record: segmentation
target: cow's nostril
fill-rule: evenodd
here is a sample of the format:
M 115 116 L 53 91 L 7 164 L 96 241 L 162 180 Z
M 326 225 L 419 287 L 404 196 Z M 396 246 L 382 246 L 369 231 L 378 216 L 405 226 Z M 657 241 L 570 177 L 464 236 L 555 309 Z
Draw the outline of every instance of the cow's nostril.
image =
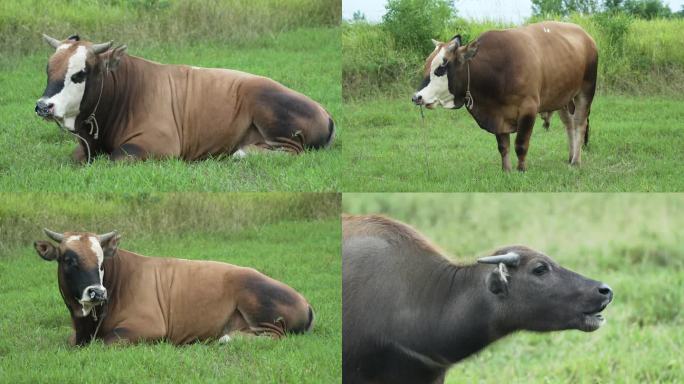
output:
M 422 96 L 420 95 L 415 95 L 412 97 L 412 101 L 415 103 L 420 103 L 422 100 Z

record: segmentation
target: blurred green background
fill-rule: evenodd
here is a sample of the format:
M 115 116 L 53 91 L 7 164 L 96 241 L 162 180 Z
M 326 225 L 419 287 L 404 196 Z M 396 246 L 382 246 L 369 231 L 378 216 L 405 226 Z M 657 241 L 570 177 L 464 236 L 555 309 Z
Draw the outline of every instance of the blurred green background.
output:
M 0 360 L 0 383 L 127 382 L 153 382 L 234 383 L 257 382 L 325 383 L 338 381 L 341 376 L 341 289 L 339 195 L 315 193 L 212 194 L 208 193 L 113 195 L 35 193 L 31 194 L 0 194 Z M 57 231 L 80 230 L 103 232 L 117 229 L 122 235 L 121 248 L 148 256 L 214 260 L 254 268 L 293 287 L 308 299 L 316 313 L 316 322 L 312 333 L 275 340 L 264 338 L 238 338 L 226 345 L 200 343 L 179 347 L 164 343 L 130 346 L 105 347 L 100 341 L 83 348 L 69 348 L 66 341 L 71 331 L 71 322 L 57 286 L 56 264 L 43 261 L 36 253 L 32 245 L 33 241 L 47 239 L 41 230 L 43 226 Z
M 520 333 L 505 338 L 452 368 L 446 381 L 450 383 L 496 382 L 503 380 L 510 383 L 593 383 L 622 382 L 626 383 L 679 382 L 684 375 L 681 359 L 684 342 L 684 316 L 681 312 L 684 303 L 684 194 L 589 194 L 575 193 L 475 194 L 343 194 L 343 212 L 355 214 L 381 213 L 412 225 L 451 255 L 455 261 L 469 263 L 502 245 L 523 244 L 546 253 L 564 266 L 584 275 L 608 283 L 615 291 L 615 300 L 604 313 L 607 319 L 605 327 L 593 333 L 570 331 L 546 334 Z

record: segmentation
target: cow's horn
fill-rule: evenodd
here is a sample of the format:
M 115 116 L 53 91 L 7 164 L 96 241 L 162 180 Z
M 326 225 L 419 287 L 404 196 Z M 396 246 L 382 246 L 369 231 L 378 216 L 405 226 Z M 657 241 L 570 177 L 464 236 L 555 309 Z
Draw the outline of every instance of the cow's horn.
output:
M 100 235 L 97 235 L 97 238 L 100 243 L 110 240 L 112 238 L 117 235 L 118 232 L 117 231 L 113 231 L 108 233 Z
M 50 230 L 46 228 L 43 229 L 43 230 L 48 237 L 57 242 L 61 243 L 63 240 L 65 236 L 64 235 Z
M 104 52 L 108 50 L 112 45 L 114 41 L 110 41 L 106 43 L 94 44 L 93 43 L 92 48 L 95 54 L 99 54 Z
M 498 255 L 479 258 L 477 261 L 478 263 L 491 264 L 497 264 L 502 263 L 508 266 L 518 266 L 520 261 L 520 255 L 514 252 L 509 252 L 502 255 Z
M 55 49 L 61 45 L 61 43 L 60 41 L 45 34 L 42 34 L 43 39 Z

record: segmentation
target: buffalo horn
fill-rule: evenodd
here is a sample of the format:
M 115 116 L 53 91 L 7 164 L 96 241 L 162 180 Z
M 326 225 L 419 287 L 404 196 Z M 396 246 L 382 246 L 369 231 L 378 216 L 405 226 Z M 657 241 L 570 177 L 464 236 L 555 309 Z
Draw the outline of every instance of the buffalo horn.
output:
M 50 45 L 55 49 L 61 45 L 61 43 L 60 41 L 45 34 L 42 34 L 43 39 Z
M 57 242 L 61 243 L 63 240 L 65 236 L 64 235 L 50 230 L 46 228 L 43 229 L 43 230 L 48 237 Z
M 505 265 L 514 267 L 519 265 L 520 259 L 520 255 L 514 252 L 509 252 L 502 255 L 498 255 L 479 258 L 477 261 L 478 263 L 489 264 L 497 264 L 502 263 Z

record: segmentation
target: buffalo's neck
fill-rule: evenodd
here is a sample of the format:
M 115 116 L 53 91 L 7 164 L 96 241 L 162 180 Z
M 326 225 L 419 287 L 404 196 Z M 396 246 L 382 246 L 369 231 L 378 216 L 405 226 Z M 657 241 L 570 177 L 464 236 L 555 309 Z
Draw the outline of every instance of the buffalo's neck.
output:
M 449 277 L 440 279 L 441 283 L 439 300 L 435 301 L 431 310 L 436 315 L 428 318 L 429 327 L 433 330 L 427 332 L 429 343 L 435 352 L 435 357 L 450 364 L 457 362 L 479 351 L 502 336 L 498 330 L 496 325 L 494 304 L 495 296 L 486 289 L 485 279 L 487 271 L 483 265 L 457 266 L 452 265 L 443 272 Z

